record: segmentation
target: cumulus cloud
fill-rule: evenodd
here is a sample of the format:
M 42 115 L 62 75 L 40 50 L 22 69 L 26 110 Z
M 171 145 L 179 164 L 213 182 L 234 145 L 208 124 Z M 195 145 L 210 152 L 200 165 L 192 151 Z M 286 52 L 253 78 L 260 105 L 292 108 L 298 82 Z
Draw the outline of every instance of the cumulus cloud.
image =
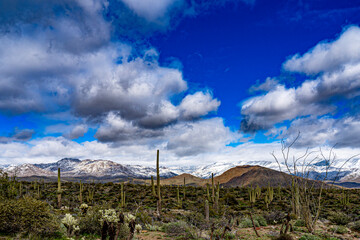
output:
M 241 114 L 243 115 L 242 126 L 242 130 L 250 132 L 262 129 L 269 129 L 275 124 L 287 120 L 291 121 L 299 117 L 312 116 L 321 116 L 327 114 L 334 114 L 338 108 L 338 101 L 343 100 L 348 101 L 360 95 L 360 58 L 358 57 L 360 49 L 359 41 L 360 37 L 360 28 L 355 26 L 346 29 L 338 39 L 332 42 L 320 43 L 313 49 L 301 56 L 297 54 L 284 63 L 284 69 L 290 71 L 294 71 L 312 75 L 317 74 L 315 78 L 304 81 L 300 86 L 289 88 L 279 83 L 263 95 L 253 97 L 243 102 L 241 109 Z M 269 85 L 266 81 L 264 84 Z
M 168 165 L 178 163 L 181 158 L 181 163 L 189 162 L 193 165 L 204 164 L 214 161 L 212 158 L 200 161 L 197 160 L 205 156 L 216 154 L 227 149 L 226 145 L 232 142 L 237 142 L 239 137 L 239 133 L 233 133 L 228 127 L 224 126 L 223 119 L 219 118 L 208 119 L 186 123 L 180 122 L 162 129 L 151 130 L 145 131 L 124 121 L 116 115 L 112 114 L 108 116 L 108 125 L 101 126 L 97 133 L 99 138 L 115 138 L 113 139 L 102 139 L 103 142 L 95 140 L 78 143 L 62 136 L 58 137 L 48 137 L 32 139 L 26 143 L 10 141 L 5 149 L 0 143 L 0 159 L 7 161 L 1 164 L 8 164 L 22 162 L 46 162 L 58 160 L 64 157 L 73 157 L 83 159 L 87 158 L 94 159 L 107 159 L 117 161 L 121 163 L 138 164 L 151 164 L 154 159 L 155 149 L 160 149 L 163 157 L 161 161 Z M 119 137 L 125 140 L 119 144 L 108 144 L 106 141 L 112 142 L 119 141 Z
M 273 134 L 279 138 L 286 138 L 293 139 L 300 131 L 300 136 L 295 146 L 299 148 L 306 147 L 313 147 L 325 145 L 335 146 L 337 148 L 343 148 L 345 147 L 360 148 L 359 140 L 360 141 L 359 133 L 360 135 L 360 118 L 357 114 L 356 116 L 349 116 L 337 119 L 328 116 L 324 116 L 319 118 L 313 117 L 300 118 L 293 121 L 287 129 L 278 134 Z
M 184 0 L 155 0 L 157 1 L 149 0 L 122 0 L 127 6 L 138 14 L 138 15 L 143 17 L 150 21 L 155 21 L 165 17 L 169 10 L 175 6 L 184 4 Z
M 269 78 L 266 78 L 265 82 L 260 84 L 261 83 L 258 83 L 250 87 L 249 91 L 251 93 L 262 91 L 269 91 L 273 89 L 278 85 L 279 81 L 277 79 L 268 77 Z
M 0 11 L 0 113 L 14 115 L 35 112 L 45 118 L 53 125 L 46 126 L 45 135 L 62 135 L 58 137 L 46 137 L 42 139 L 32 139 L 33 134 L 32 130 L 22 130 L 0 138 L 0 143 L 7 143 L 9 148 L 0 150 L 0 158 L 21 161 L 21 154 L 25 159 L 40 160 L 68 157 L 93 158 L 113 157 L 125 150 L 133 153 L 132 158 L 140 151 L 145 156 L 156 146 L 168 152 L 174 160 L 181 156 L 188 157 L 219 149 L 232 141 L 236 141 L 238 136 L 225 127 L 222 119 L 204 119 L 210 112 L 216 112 L 221 102 L 214 97 L 210 91 L 200 91 L 187 93 L 188 88 L 178 64 L 170 64 L 163 65 L 158 61 L 159 53 L 148 45 L 141 47 L 124 42 L 119 36 L 130 36 L 131 22 L 135 22 L 145 29 L 153 23 L 169 28 L 171 19 L 183 17 L 193 10 L 192 14 L 208 7 L 208 2 L 187 2 L 180 0 L 137 1 L 78 0 L 74 1 L 66 0 L 33 1 L 19 0 L 4 3 L 0 0 L 0 5 L 4 6 Z M 85 135 L 89 128 L 95 129 L 97 141 L 79 143 L 72 141 Z M 118 12 L 110 8 L 115 4 L 123 4 Z M 219 6 L 229 1 L 222 1 L 210 6 Z M 122 19 L 120 24 L 114 19 Z
M 161 131 L 151 129 L 163 128 L 178 121 L 190 120 L 204 116 L 212 111 L 216 111 L 221 102 L 212 98 L 210 93 L 197 92 L 186 96 L 178 107 L 172 103 L 171 98 L 187 90 L 187 83 L 182 76 L 182 72 L 178 69 L 159 65 L 157 51 L 151 48 L 142 54 L 133 55 L 134 48 L 126 44 L 109 42 L 109 36 L 111 29 L 109 23 L 103 18 L 102 14 L 107 5 L 105 1 L 95 0 L 90 2 L 84 1 L 77 1 L 69 5 L 70 17 L 61 15 L 64 5 L 57 2 L 50 2 L 60 8 L 58 16 L 53 12 L 44 11 L 42 20 L 34 19 L 43 23 L 43 27 L 36 27 L 30 31 L 25 31 L 33 20 L 31 16 L 26 16 L 22 19 L 14 18 L 13 26 L 20 28 L 21 36 L 12 30 L 0 36 L 0 111 L 12 114 L 19 114 L 35 111 L 49 115 L 64 109 L 75 116 L 99 125 L 100 127 L 96 135 L 101 141 L 124 140 L 124 136 L 131 137 L 130 133 L 122 134 L 118 137 L 111 136 L 114 132 L 118 132 L 118 125 L 113 125 L 115 116 L 133 127 L 129 132 L 136 131 L 137 135 L 152 136 L 158 136 Z M 79 125 L 72 129 L 68 123 L 61 123 L 65 128 L 61 130 L 49 127 L 47 132 L 59 132 L 68 138 L 73 139 L 83 136 L 88 129 L 83 125 Z M 29 5 L 30 9 L 40 3 L 34 2 Z M 198 106 L 191 106 L 192 102 Z
M 284 69 L 288 71 L 295 72 L 310 74 L 317 74 L 323 72 L 332 72 L 337 70 L 341 70 L 345 66 L 354 64 L 358 64 L 360 61 L 360 30 L 358 26 L 352 26 L 345 29 L 345 31 L 341 34 L 339 38 L 334 41 L 325 41 L 318 44 L 312 49 L 303 55 L 297 54 L 293 56 L 288 60 L 284 64 Z
M 226 145 L 232 142 L 237 140 L 239 136 L 236 134 L 231 132 L 229 128 L 224 126 L 222 118 L 214 118 L 196 122 L 179 124 L 173 127 L 166 130 L 169 136 L 169 140 L 167 144 L 167 149 L 172 151 L 178 156 L 189 156 L 196 155 L 201 153 L 210 152 L 214 152 L 218 151 Z
M 218 99 L 213 99 L 212 95 L 208 92 L 205 93 L 201 92 L 195 92 L 197 93 L 191 95 L 187 95 L 181 102 L 179 108 L 182 113 L 182 118 L 188 119 L 192 119 L 197 118 L 201 116 L 207 115 L 210 112 L 216 111 L 220 105 L 220 101 L 216 100 Z
M 14 142 L 12 141 L 19 142 L 23 142 L 27 141 L 31 139 L 34 133 L 34 130 L 30 129 L 15 129 L 13 133 L 12 133 L 7 136 L 0 136 L 0 143 L 4 144 L 5 143 Z

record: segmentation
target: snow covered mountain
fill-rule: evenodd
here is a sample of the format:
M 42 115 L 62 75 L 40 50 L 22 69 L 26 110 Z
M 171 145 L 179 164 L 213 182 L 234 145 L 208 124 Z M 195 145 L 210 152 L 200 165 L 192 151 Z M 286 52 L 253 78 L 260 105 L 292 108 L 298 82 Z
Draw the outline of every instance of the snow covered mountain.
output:
M 36 164 L 24 164 L 16 166 L 10 166 L 3 169 L 11 176 L 15 175 L 19 177 L 40 176 L 56 176 L 58 167 L 59 169 L 60 167 L 62 176 L 67 177 L 87 177 L 91 176 L 96 177 L 121 177 L 144 178 L 149 178 L 152 176 L 156 176 L 156 169 L 154 168 L 137 165 L 124 165 L 108 160 L 91 160 L 89 159 L 83 160 L 68 158 L 64 158 L 54 163 Z M 160 171 L 160 176 L 164 178 L 172 177 L 178 175 L 169 169 L 161 166 Z
M 11 166 L 4 169 L 9 175 L 10 176 L 24 177 L 37 176 L 55 176 L 55 173 L 44 169 L 42 169 L 31 164 L 23 164 L 21 165 L 15 166 Z
M 149 178 L 156 175 L 156 168 L 137 165 L 124 165 L 108 160 L 89 160 L 91 159 L 82 160 L 71 158 L 65 158 L 53 163 L 37 164 L 24 164 L 16 166 L 10 166 L 2 168 L 11 175 L 15 174 L 20 177 L 37 176 L 56 176 L 57 169 L 60 168 L 62 172 L 62 176 L 69 177 L 87 177 L 91 176 L 96 177 L 121 177 L 144 178 Z M 160 177 L 167 178 L 186 173 L 202 178 L 210 178 L 212 173 L 217 177 L 229 169 L 236 166 L 251 165 L 256 165 L 276 170 L 279 170 L 279 164 L 275 161 L 247 161 L 243 160 L 235 163 L 224 163 L 220 162 L 207 165 L 199 166 L 171 167 L 160 167 Z M 336 179 L 337 181 L 360 182 L 360 158 L 354 158 L 348 161 L 340 160 L 332 163 L 327 173 L 327 179 L 330 180 Z M 316 179 L 322 178 L 326 175 L 327 161 L 319 160 L 306 167 L 309 172 L 309 178 Z M 285 164 L 280 162 L 281 171 L 287 172 Z

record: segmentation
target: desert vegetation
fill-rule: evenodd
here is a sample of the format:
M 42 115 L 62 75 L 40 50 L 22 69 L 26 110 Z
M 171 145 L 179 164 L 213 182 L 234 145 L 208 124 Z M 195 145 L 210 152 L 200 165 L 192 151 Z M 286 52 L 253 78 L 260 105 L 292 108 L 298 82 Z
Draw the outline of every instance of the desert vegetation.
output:
M 35 181 L 23 181 L 14 177 L 10 177 L 4 172 L 0 172 L 0 236 L 4 239 L 199 239 L 329 239 L 360 239 L 360 191 L 356 189 L 345 189 L 331 186 L 307 187 L 307 196 L 316 197 L 316 201 L 305 197 L 302 193 L 305 183 L 294 177 L 288 185 L 278 185 L 228 186 L 219 182 L 213 177 L 205 184 L 197 187 L 187 183 L 186 175 L 184 175 L 182 184 L 168 184 L 172 181 L 162 181 L 159 176 L 149 176 L 150 181 L 137 181 L 131 180 L 119 183 L 81 182 L 69 182 L 61 180 L 61 170 L 59 169 L 57 182 Z M 157 157 L 157 167 L 159 170 L 159 151 Z M 309 201 L 307 206 L 303 201 Z M 315 209 L 313 203 L 317 204 Z

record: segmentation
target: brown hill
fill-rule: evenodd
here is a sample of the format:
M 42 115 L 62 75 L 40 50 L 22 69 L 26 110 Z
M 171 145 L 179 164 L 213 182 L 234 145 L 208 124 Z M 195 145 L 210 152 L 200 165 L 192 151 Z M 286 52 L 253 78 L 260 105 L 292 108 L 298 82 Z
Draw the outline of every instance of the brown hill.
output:
M 222 174 L 214 178 L 215 184 L 219 183 L 223 186 L 228 187 L 237 187 L 256 186 L 265 187 L 269 185 L 275 187 L 280 185 L 284 187 L 286 186 L 290 186 L 292 180 L 292 176 L 288 174 L 282 172 L 267 168 L 259 166 L 252 166 L 247 165 L 243 166 L 239 166 L 232 168 L 228 170 Z M 182 185 L 184 181 L 184 177 L 186 180 L 186 184 L 194 186 L 204 186 L 208 183 L 211 184 L 211 179 L 204 179 L 188 174 L 183 174 L 170 178 L 161 180 L 161 185 Z M 314 183 L 318 186 L 320 186 L 319 182 L 313 182 L 313 180 L 306 180 Z
M 231 179 L 227 182 L 222 185 L 229 187 L 244 186 L 255 186 L 259 185 L 261 187 L 265 187 L 269 185 L 274 187 L 280 185 L 284 187 L 290 185 L 292 180 L 292 176 L 291 175 L 274 170 L 262 167 L 257 166 L 257 168 L 252 168 L 243 174 L 235 177 Z
M 261 187 L 266 186 L 270 183 L 271 186 L 278 186 L 279 184 L 285 186 L 291 182 L 291 176 L 287 174 L 274 170 L 266 168 L 259 166 L 252 166 L 246 165 L 244 166 L 239 166 L 232 168 L 228 170 L 222 174 L 214 178 L 215 184 L 219 183 L 224 186 L 234 187 L 239 186 L 245 186 L 258 185 Z M 211 184 L 211 179 L 204 179 L 188 174 L 183 174 L 167 179 L 161 180 L 162 185 L 182 185 L 185 177 L 187 185 L 198 186 L 204 186 L 208 183 Z
M 228 182 L 234 178 L 243 176 L 245 174 L 250 171 L 254 171 L 256 172 L 259 168 L 263 168 L 259 166 L 255 166 L 245 165 L 243 166 L 237 166 L 226 171 L 222 174 L 216 177 L 214 177 L 214 182 L 217 183 L 224 184 Z M 211 180 L 211 178 L 209 181 L 210 184 Z

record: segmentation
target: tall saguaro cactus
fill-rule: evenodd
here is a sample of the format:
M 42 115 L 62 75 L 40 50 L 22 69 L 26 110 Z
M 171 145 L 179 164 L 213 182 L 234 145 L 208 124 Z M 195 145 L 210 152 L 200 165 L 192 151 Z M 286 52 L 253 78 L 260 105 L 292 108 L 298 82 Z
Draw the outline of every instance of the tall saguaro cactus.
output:
M 80 179 L 79 188 L 80 186 L 79 198 L 80 206 L 82 204 L 83 200 L 82 194 L 83 192 L 83 185 Z
M 212 172 L 212 200 L 213 204 L 215 201 L 215 191 L 214 180 L 214 176 Z
M 121 192 L 120 194 L 121 198 L 120 207 L 123 208 L 125 207 L 125 197 L 124 186 L 124 182 L 122 182 L 121 185 Z
M 158 214 L 160 217 L 161 213 L 161 195 L 160 182 L 160 178 L 159 161 L 159 150 L 157 150 L 157 160 L 156 164 L 157 170 L 157 192 L 158 196 L 157 207 Z
M 151 176 L 151 181 L 152 193 L 154 197 L 156 197 L 156 193 L 155 189 L 154 180 L 153 176 Z
M 177 189 L 177 201 L 178 207 L 182 208 L 180 207 L 182 207 L 182 202 L 180 198 L 180 189 L 178 184 Z
M 207 200 L 205 200 L 205 218 L 206 222 L 209 222 L 209 201 Z
M 58 168 L 58 188 L 57 193 L 58 207 L 60 210 L 61 206 L 61 196 L 62 192 L 61 185 L 61 177 L 60 168 Z
M 183 192 L 183 198 L 185 201 L 186 197 L 186 180 L 184 176 Z
M 210 203 L 211 200 L 209 188 L 209 184 L 207 182 L 206 186 L 208 186 L 206 188 L 207 198 Z

